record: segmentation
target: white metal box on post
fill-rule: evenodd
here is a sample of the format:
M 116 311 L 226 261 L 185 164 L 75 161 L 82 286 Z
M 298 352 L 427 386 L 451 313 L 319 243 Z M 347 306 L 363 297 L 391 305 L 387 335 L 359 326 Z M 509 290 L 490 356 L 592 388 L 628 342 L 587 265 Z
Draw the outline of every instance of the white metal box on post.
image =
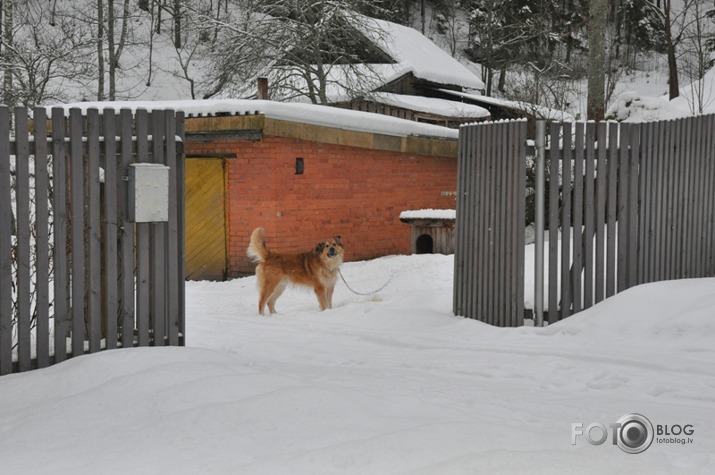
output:
M 169 206 L 169 167 L 165 165 L 152 163 L 134 163 L 129 165 L 128 178 L 129 220 L 136 223 L 157 222 L 168 222 Z

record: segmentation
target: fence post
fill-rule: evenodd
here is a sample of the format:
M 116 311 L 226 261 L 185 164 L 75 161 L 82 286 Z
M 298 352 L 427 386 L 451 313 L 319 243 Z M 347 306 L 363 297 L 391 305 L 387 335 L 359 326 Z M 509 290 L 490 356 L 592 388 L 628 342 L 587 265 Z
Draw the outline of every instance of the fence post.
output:
M 534 316 L 535 326 L 543 326 L 544 294 L 544 238 L 543 234 L 544 228 L 544 198 L 545 178 L 544 174 L 545 148 L 545 132 L 546 126 L 545 121 L 541 120 L 536 122 L 536 131 L 535 144 L 536 148 L 535 167 L 535 222 L 534 226 L 535 240 L 535 264 L 534 297 Z

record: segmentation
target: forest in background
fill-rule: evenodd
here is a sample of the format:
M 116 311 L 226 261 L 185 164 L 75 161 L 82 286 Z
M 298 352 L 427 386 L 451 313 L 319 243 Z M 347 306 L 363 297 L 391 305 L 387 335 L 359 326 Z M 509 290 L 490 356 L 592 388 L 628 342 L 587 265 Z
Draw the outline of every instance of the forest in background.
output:
M 603 87 L 596 100 L 604 109 L 621 77 L 630 71 L 652 67 L 654 57 L 666 58 L 670 97 L 676 97 L 681 83 L 699 80 L 712 67 L 715 48 L 715 0 L 293 0 L 33 0 L 1 0 L 0 67 L 3 104 L 33 106 L 66 101 L 147 99 L 147 90 L 168 75 L 181 85 L 182 92 L 175 99 L 251 96 L 255 78 L 277 70 L 291 70 L 275 80 L 295 83 L 296 76 L 315 86 L 298 92 L 292 99 L 326 103 L 327 97 L 319 94 L 333 67 L 382 61 L 380 52 L 366 46 L 365 31 L 372 28 L 368 16 L 415 27 L 481 76 L 485 84 L 484 94 L 525 101 L 561 110 L 568 109 L 573 85 L 589 80 L 589 98 L 594 85 Z M 359 93 L 359 85 L 351 84 L 352 90 Z

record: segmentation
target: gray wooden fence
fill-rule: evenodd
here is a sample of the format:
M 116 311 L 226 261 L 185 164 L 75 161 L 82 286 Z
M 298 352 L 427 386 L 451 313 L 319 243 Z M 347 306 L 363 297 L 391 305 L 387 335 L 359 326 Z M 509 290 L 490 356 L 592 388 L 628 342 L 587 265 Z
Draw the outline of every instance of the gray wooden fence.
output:
M 547 254 L 548 274 L 535 264 L 535 310 L 537 321 L 545 308 L 539 308 L 544 296 L 547 320 L 551 323 L 587 308 L 631 286 L 654 281 L 693 277 L 715 276 L 715 142 L 715 116 L 703 116 L 676 120 L 638 124 L 600 123 L 551 123 L 543 140 L 537 136 L 536 158 L 537 182 L 541 163 L 546 167 L 543 214 L 549 239 L 543 244 Z M 506 182 L 497 167 L 478 165 L 489 160 L 490 149 L 502 148 L 503 167 L 526 167 L 527 159 L 525 137 L 511 133 L 512 123 L 465 126 L 460 132 L 459 196 L 457 214 L 457 245 L 455 251 L 454 313 L 502 325 L 505 320 L 491 315 L 501 315 L 505 310 L 488 303 L 496 301 L 506 308 L 516 308 L 521 297 L 505 302 L 490 295 L 497 289 L 512 284 L 516 275 L 523 289 L 524 262 L 493 266 L 481 250 L 493 248 L 492 222 L 474 221 L 473 216 L 502 216 L 501 235 L 507 237 L 523 233 L 524 221 L 513 221 L 496 190 L 524 187 L 520 176 Z M 537 223 L 536 257 L 540 256 L 542 223 Z M 517 315 L 513 321 L 519 324 L 521 316 Z M 487 298 L 487 303 L 471 301 Z M 543 287 L 547 289 L 545 295 L 539 295 Z M 518 206 L 526 207 L 521 198 Z M 486 271 L 488 278 L 478 275 Z
M 34 109 L 32 123 L 26 108 L 0 108 L 0 375 L 50 365 L 74 356 L 119 347 L 184 344 L 183 213 L 183 115 L 172 111 L 90 110 L 52 108 L 50 121 L 44 108 Z M 136 223 L 129 221 L 128 198 L 128 170 L 131 163 L 156 162 L 169 166 L 169 221 L 158 223 Z
M 524 251 L 525 189 L 526 121 L 488 123 L 460 128 L 459 143 L 454 278 L 454 313 L 501 326 L 517 326 L 523 324 L 524 306 Z

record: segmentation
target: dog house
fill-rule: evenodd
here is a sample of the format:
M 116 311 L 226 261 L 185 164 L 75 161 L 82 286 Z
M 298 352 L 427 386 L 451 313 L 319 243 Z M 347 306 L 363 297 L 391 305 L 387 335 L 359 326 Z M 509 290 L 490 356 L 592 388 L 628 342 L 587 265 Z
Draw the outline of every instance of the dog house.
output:
M 405 211 L 400 214 L 400 221 L 411 225 L 411 232 L 412 254 L 427 254 L 431 253 L 448 254 L 454 253 L 454 235 L 456 216 L 455 210 L 451 209 L 424 209 L 420 210 L 411 210 Z

